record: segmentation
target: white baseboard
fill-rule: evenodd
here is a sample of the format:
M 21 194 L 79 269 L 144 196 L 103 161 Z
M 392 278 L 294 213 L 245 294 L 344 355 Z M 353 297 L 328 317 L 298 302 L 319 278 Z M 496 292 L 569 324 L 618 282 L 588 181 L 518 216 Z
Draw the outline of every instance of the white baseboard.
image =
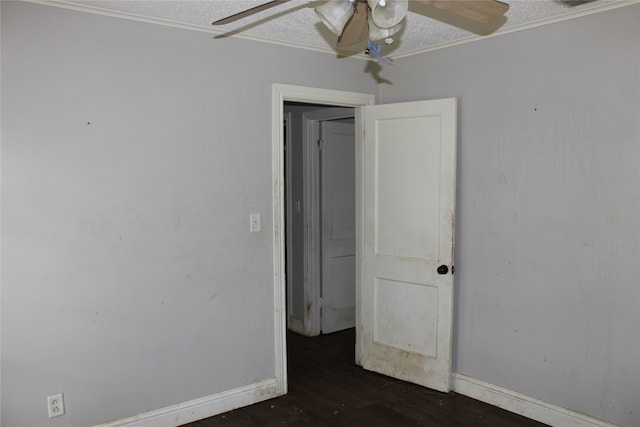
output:
M 262 382 L 246 386 L 130 417 L 94 426 L 95 427 L 175 427 L 283 395 L 282 388 L 277 379 L 270 379 Z M 452 373 L 452 391 L 546 424 L 559 427 L 616 427 L 615 425 L 562 407 L 457 373 Z
M 167 407 L 130 417 L 98 425 L 93 427 L 175 427 L 256 403 L 283 395 L 282 388 L 277 379 L 272 379 L 253 384 L 235 389 Z
M 452 373 L 452 388 L 455 392 L 509 411 L 552 426 L 563 427 L 616 427 L 613 424 L 573 411 L 506 389 L 457 373 Z

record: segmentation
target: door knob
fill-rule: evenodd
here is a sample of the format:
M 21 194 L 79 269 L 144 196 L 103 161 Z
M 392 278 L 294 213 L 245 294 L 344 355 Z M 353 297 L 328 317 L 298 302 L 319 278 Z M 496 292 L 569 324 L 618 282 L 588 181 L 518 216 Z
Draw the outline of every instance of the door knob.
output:
M 444 265 L 440 265 L 437 269 L 437 273 L 442 275 L 447 274 L 449 270 L 448 266 L 443 264 Z

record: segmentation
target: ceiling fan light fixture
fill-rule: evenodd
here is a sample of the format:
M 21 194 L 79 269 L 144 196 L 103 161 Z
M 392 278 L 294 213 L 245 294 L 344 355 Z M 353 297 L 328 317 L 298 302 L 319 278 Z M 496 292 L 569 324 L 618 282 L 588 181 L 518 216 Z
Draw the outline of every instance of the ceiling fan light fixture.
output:
M 369 34 L 369 39 L 374 41 L 379 40 L 388 39 L 402 29 L 404 22 L 401 22 L 398 24 L 389 28 L 382 28 L 376 25 L 373 21 L 370 15 L 368 20 Z
M 375 40 L 383 40 L 387 44 L 394 43 L 391 35 L 401 30 L 408 12 L 409 0 L 323 0 L 321 4 L 314 9 L 319 18 L 327 28 L 338 36 L 336 45 L 338 49 L 368 41 L 369 50 L 373 49 L 376 53 L 375 57 L 376 61 L 386 63 L 387 60 L 380 55 L 381 49 L 380 44 Z M 487 24 L 502 19 L 502 24 L 506 21 L 505 14 L 509 9 L 509 5 L 502 0 L 415 0 L 473 21 Z M 211 25 L 224 25 L 268 9 L 292 0 L 270 0 L 262 4 L 214 21 Z
M 390 28 L 399 24 L 406 16 L 408 9 L 408 0 L 367 0 L 367 2 L 371 11 L 370 15 L 374 23 L 381 28 Z
M 350 0 L 330 0 L 322 5 L 315 8 L 314 10 L 325 26 L 326 26 L 334 33 L 339 36 L 342 32 L 346 24 L 354 13 L 355 7 L 355 2 Z

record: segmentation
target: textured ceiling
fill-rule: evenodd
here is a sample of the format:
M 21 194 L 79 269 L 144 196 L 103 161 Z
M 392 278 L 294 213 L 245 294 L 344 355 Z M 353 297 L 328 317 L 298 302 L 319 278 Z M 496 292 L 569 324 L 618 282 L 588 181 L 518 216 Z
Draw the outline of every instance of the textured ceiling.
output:
M 217 41 L 224 44 L 224 36 L 246 37 L 263 41 L 337 53 L 334 47 L 337 37 L 321 24 L 313 9 L 324 1 L 293 0 L 252 16 L 221 27 L 213 27 L 210 22 L 266 2 L 268 0 L 135 0 L 45 1 L 33 0 L 48 4 L 136 19 L 140 18 L 170 25 L 175 25 L 218 34 Z M 572 2 L 564 0 L 503 0 L 511 5 L 503 21 L 491 25 L 479 24 L 433 8 L 411 1 L 404 30 L 395 36 L 396 42 L 391 46 L 385 46 L 384 55 L 398 58 L 452 43 L 507 31 L 511 31 L 546 20 L 560 19 L 639 2 L 635 0 L 599 0 L 584 2 Z M 360 53 L 365 46 L 354 46 L 347 50 Z

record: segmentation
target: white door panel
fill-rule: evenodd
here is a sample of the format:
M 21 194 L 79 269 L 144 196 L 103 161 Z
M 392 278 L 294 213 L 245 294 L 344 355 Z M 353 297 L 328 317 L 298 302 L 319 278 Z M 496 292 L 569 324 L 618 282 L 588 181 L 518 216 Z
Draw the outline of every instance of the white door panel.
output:
M 414 227 L 420 223 L 433 224 L 439 216 L 438 205 L 428 198 L 434 194 L 433 187 L 439 185 L 439 169 L 425 167 L 425 159 L 440 159 L 439 146 L 435 144 L 423 144 L 424 140 L 439 140 L 439 128 L 433 117 L 394 120 L 386 120 L 378 122 L 376 128 L 378 135 L 375 156 L 377 160 L 375 175 L 376 182 L 375 207 L 377 213 L 376 232 L 376 254 L 426 259 L 437 259 L 438 230 L 427 227 Z M 423 128 L 430 132 L 419 139 L 401 138 L 397 135 L 419 135 Z M 395 224 L 392 228 L 388 224 Z
M 455 192 L 456 133 L 456 99 L 440 100 L 364 107 L 364 125 L 362 209 L 363 246 L 361 250 L 362 306 L 360 313 L 362 321 L 359 337 L 362 347 L 361 364 L 367 369 L 443 391 L 449 391 L 450 383 L 453 283 L 453 236 Z M 439 265 L 445 265 L 449 271 L 445 275 L 437 272 Z

